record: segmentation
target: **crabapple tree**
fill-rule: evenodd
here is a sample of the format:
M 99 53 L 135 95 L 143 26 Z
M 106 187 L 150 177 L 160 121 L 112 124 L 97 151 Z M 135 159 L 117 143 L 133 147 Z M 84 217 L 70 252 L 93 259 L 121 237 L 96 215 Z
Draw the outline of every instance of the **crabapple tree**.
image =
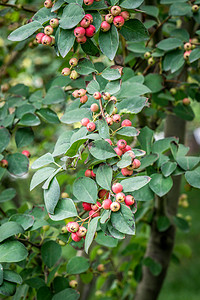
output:
M 0 116 L 0 178 L 4 184 L 0 196 L 0 201 L 3 205 L 0 211 L 0 294 L 4 297 L 35 299 L 117 299 L 156 300 L 163 284 L 173 251 L 176 228 L 186 231 L 190 228 L 186 219 L 177 215 L 178 205 L 187 207 L 187 194 L 180 195 L 181 178 L 187 181 L 186 189 L 200 188 L 200 174 L 199 157 L 187 155 L 189 150 L 184 144 L 186 122 L 194 119 L 194 107 L 200 99 L 199 82 L 199 60 L 200 56 L 199 29 L 200 20 L 199 1 L 188 1 L 156 0 L 151 1 L 135 0 L 66 0 L 46 1 L 40 5 L 33 1 L 22 5 L 14 1 L 0 1 L 1 12 L 5 19 L 16 12 L 18 18 L 18 28 L 5 29 L 8 36 L 8 50 L 14 53 L 6 62 L 0 73 L 2 78 Z M 22 50 L 29 57 L 35 53 L 43 60 L 50 56 L 47 73 L 48 81 L 39 88 L 8 80 L 12 64 L 20 58 Z M 17 197 L 15 189 L 5 184 L 5 179 L 14 180 L 28 175 L 35 170 L 30 183 L 30 191 L 38 189 L 42 198 L 37 205 L 21 203 L 14 209 L 4 209 L 5 203 Z M 39 146 L 43 139 L 46 143 L 44 149 L 32 156 L 30 143 Z M 156 140 L 155 133 L 164 130 L 164 138 Z M 48 135 L 44 131 L 44 126 L 48 126 Z M 27 21 L 21 21 L 27 13 Z M 53 134 L 53 146 L 49 143 Z M 52 134 L 51 127 L 57 128 Z

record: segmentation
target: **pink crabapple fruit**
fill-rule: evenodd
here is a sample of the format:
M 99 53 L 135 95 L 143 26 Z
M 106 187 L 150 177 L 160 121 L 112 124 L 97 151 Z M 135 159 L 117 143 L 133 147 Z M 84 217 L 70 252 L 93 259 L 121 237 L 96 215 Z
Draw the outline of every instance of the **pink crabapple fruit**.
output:
M 47 0 L 44 2 L 44 6 L 47 8 L 51 8 L 53 6 L 53 2 L 51 0 Z
M 83 202 L 82 205 L 84 210 L 86 211 L 90 211 L 91 209 L 91 204 L 86 202 Z
M 40 34 L 39 32 L 36 36 L 36 40 L 39 45 L 42 41 L 42 39 L 45 35 L 45 34 L 40 32 Z
M 109 126 L 113 125 L 113 119 L 111 117 L 107 117 L 106 120 L 106 121 L 108 125 Z
M 192 47 L 191 43 L 187 42 L 189 43 L 185 43 L 184 46 L 184 50 L 187 50 L 185 51 L 190 50 L 192 49 Z
M 76 280 L 72 280 L 69 282 L 69 286 L 72 288 L 76 288 L 78 286 L 78 282 Z
M 85 29 L 85 35 L 88 37 L 93 37 L 96 31 L 96 29 L 93 25 L 89 25 L 89 27 Z
M 92 210 L 94 211 L 98 210 L 101 206 L 101 203 L 97 201 L 97 203 L 93 205 L 91 205 Z
M 121 118 L 119 114 L 114 114 L 112 118 L 113 118 L 113 122 L 115 123 L 119 123 L 121 120 Z
M 126 119 L 122 121 L 121 126 L 123 127 L 127 127 L 132 126 L 132 122 L 130 120 Z
M 88 101 L 88 97 L 89 96 L 85 95 L 81 97 L 80 100 L 81 103 L 84 104 Z
M 24 155 L 28 158 L 31 156 L 30 152 L 27 150 L 23 150 L 22 153 Z
M 5 159 L 4 159 L 0 161 L 0 166 L 4 168 L 7 168 L 8 166 L 8 161 Z
M 121 8 L 118 6 L 112 6 L 111 9 L 111 14 L 114 16 L 118 16 L 121 12 Z
M 126 168 L 122 168 L 121 171 L 122 175 L 125 176 L 131 176 L 133 174 L 133 170 L 130 170 Z
M 122 150 L 123 152 L 124 153 L 125 153 L 131 150 L 132 148 L 128 145 Z
M 54 28 L 58 27 L 59 23 L 59 20 L 55 18 L 54 18 L 50 20 L 50 24 L 52 28 Z
M 53 29 L 51 25 L 49 25 L 45 27 L 44 30 L 44 34 L 48 35 L 52 35 L 53 33 Z
M 93 171 L 92 169 L 91 174 L 91 175 L 94 179 L 96 176 L 96 175 Z
M 84 34 L 86 33 L 84 28 L 82 27 L 76 27 L 74 30 L 74 34 L 76 38 L 81 38 L 86 35 Z
M 88 6 L 92 5 L 94 1 L 95 0 L 84 0 L 84 4 Z
M 120 13 L 120 17 L 121 15 L 124 19 L 126 21 L 130 19 L 130 15 L 128 11 L 124 11 Z
M 86 235 L 87 231 L 87 230 L 84 226 L 80 226 L 79 229 L 76 234 L 77 234 L 77 236 L 82 238 L 83 237 Z
M 122 150 L 117 147 L 115 147 L 114 150 L 115 151 L 117 155 L 121 157 L 123 153 Z
M 105 17 L 105 21 L 110 24 L 112 23 L 114 18 L 112 14 L 107 14 Z
M 111 206 L 112 202 L 110 199 L 105 199 L 102 204 L 103 209 L 108 210 L 110 209 L 110 204 Z
M 100 212 L 98 212 L 100 211 L 96 212 L 93 210 L 92 209 L 89 213 L 89 216 L 93 218 L 100 216 Z
M 83 37 L 77 37 L 76 39 L 77 43 L 81 44 L 85 44 L 87 40 L 86 36 L 81 36 Z
M 123 188 L 123 186 L 119 183 L 114 183 L 112 186 L 112 191 L 116 194 L 117 194 L 121 192 L 122 192 Z
M 87 124 L 91 121 L 87 118 L 83 118 L 81 121 L 82 126 L 87 126 Z
M 136 159 L 134 159 L 132 164 L 132 168 L 135 169 L 139 168 L 141 164 L 140 160 Z
M 81 241 L 81 237 L 78 236 L 77 233 L 72 233 L 71 236 L 73 241 L 77 242 Z
M 134 197 L 131 195 L 127 195 L 125 198 L 125 204 L 129 206 L 133 205 L 135 201 Z
M 85 28 L 89 27 L 90 23 L 91 24 L 90 20 L 84 17 L 81 21 L 80 24 L 81 27 Z
M 79 89 L 78 92 L 79 97 L 81 97 L 85 95 L 86 94 L 86 90 L 84 89 Z
M 105 270 L 105 266 L 103 264 L 99 264 L 97 267 L 97 270 L 100 272 L 104 272 Z
M 182 101 L 183 104 L 187 106 L 190 105 L 190 99 L 188 98 L 184 98 Z
M 102 94 L 104 96 L 102 96 L 105 101 L 109 100 L 111 96 L 110 93 L 106 92 Z
M 121 139 L 117 142 L 117 147 L 121 150 L 125 148 L 127 146 L 127 142 L 125 140 Z
M 85 176 L 88 177 L 92 177 L 91 172 L 90 168 L 89 170 L 88 168 L 85 172 Z
M 101 200 L 102 199 L 109 196 L 109 192 L 107 190 L 103 189 L 101 189 L 100 191 L 99 189 L 98 196 Z
M 79 224 L 76 222 L 69 222 L 67 225 L 67 230 L 72 233 L 73 233 L 77 232 L 79 228 Z
M 61 73 L 63 74 L 61 75 L 68 76 L 71 74 L 71 70 L 70 69 L 66 67 L 66 68 L 63 69 Z M 74 93 L 73 91 L 72 95 L 76 98 L 73 93 Z
M 115 17 L 114 18 L 113 22 L 115 26 L 115 27 L 120 28 L 124 25 L 124 18 L 121 16 L 117 16 Z
M 96 127 L 95 123 L 91 122 L 90 121 L 87 125 L 87 130 L 90 132 L 94 131 Z
M 93 16 L 91 14 L 87 14 L 83 17 L 86 19 L 90 21 L 90 23 L 93 23 Z
M 111 211 L 113 212 L 117 212 L 120 208 L 121 207 L 119 202 L 115 202 L 117 201 L 113 202 L 112 203 L 110 206 Z
M 99 92 L 95 92 L 93 95 L 93 97 L 97 100 L 101 99 L 101 93 Z
M 70 75 L 70 79 L 75 80 L 79 77 L 79 74 L 74 70 L 72 70 Z
M 71 58 L 69 61 L 69 65 L 73 67 L 77 66 L 78 64 L 78 59 L 76 58 Z
M 101 29 L 104 33 L 105 32 L 109 31 L 111 26 L 108 22 L 104 21 L 101 23 Z
M 50 36 L 46 35 L 44 35 L 41 40 L 41 43 L 44 45 L 51 45 L 52 39 Z
M 99 107 L 98 104 L 94 103 L 90 106 L 90 110 L 93 112 L 98 112 L 99 111 Z
M 125 198 L 125 194 L 121 192 L 119 193 L 117 193 L 116 196 L 116 201 L 119 202 L 124 202 Z

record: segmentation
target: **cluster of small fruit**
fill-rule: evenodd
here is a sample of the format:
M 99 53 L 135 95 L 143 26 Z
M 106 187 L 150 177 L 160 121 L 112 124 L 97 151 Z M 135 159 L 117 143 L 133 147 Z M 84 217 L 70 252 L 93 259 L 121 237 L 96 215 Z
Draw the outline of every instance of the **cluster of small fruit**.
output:
M 77 43 L 83 44 L 86 43 L 87 39 L 87 37 L 92 38 L 94 35 L 96 31 L 96 30 L 95 26 L 90 23 L 93 23 L 93 18 L 91 14 L 86 14 L 82 20 L 81 19 L 80 25 L 74 29 L 74 34 L 76 38 Z
M 184 59 L 188 62 L 191 51 L 196 48 L 195 43 L 196 41 L 198 44 L 198 40 L 194 39 L 190 39 L 190 41 L 184 44 L 184 51 L 185 49 L 184 55 Z
M 2 159 L 0 162 L 0 167 L 7 168 L 8 166 L 8 161 L 6 159 Z M 27 150 L 23 150 L 22 153 L 24 155 L 28 158 L 31 156 L 30 152 Z
M 144 59 L 146 59 L 148 63 L 149 66 L 151 66 L 155 64 L 155 60 L 151 53 L 152 52 L 145 52 L 144 57 Z
M 48 46 L 53 46 L 55 43 L 55 38 L 53 34 L 54 33 L 54 29 L 58 27 L 59 23 L 59 20 L 55 18 L 54 18 L 50 20 L 50 24 L 46 26 L 45 25 L 44 31 L 37 34 L 35 39 L 38 44 L 42 44 Z
M 69 61 L 70 68 L 67 67 L 63 68 L 61 74 L 64 76 L 69 76 L 70 74 L 70 79 L 74 80 L 78 78 L 79 76 L 79 75 L 76 70 L 71 70 L 78 65 L 78 59 L 74 57 L 75 58 L 71 58 Z
M 121 9 L 120 7 L 116 5 L 117 6 L 112 6 L 109 14 L 105 15 L 105 19 L 101 24 L 101 30 L 104 32 L 106 32 L 110 30 L 111 26 L 112 22 L 113 23 L 115 27 L 119 28 L 119 29 L 124 25 L 125 21 L 129 20 L 130 16 L 129 12 L 125 11 L 121 11 Z
M 71 233 L 71 237 L 73 241 L 78 242 L 83 238 L 84 240 L 87 232 L 87 229 L 83 226 L 79 226 L 78 222 L 74 222 L 76 221 L 67 223 L 67 225 L 62 228 L 62 232 L 64 233 L 69 232 Z

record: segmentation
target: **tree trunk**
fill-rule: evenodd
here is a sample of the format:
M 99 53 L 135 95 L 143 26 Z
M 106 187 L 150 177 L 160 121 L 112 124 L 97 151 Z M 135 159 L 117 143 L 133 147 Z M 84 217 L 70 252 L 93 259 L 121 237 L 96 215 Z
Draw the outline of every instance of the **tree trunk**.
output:
M 155 216 L 151 226 L 151 230 L 150 237 L 146 252 L 144 257 L 150 257 L 154 260 L 158 262 L 162 265 L 162 271 L 158 276 L 154 276 L 150 271 L 148 267 L 144 266 L 142 274 L 142 279 L 137 288 L 136 293 L 134 300 L 156 300 L 160 292 L 169 266 L 175 240 L 175 232 L 176 230 L 174 225 L 172 225 L 164 232 L 158 232 L 156 224 L 156 212 L 160 213 L 159 212 L 159 205 L 162 206 L 164 199 L 159 197 L 157 200 L 158 207 L 155 208 Z M 181 143 L 184 143 L 185 132 L 186 122 L 171 114 L 169 114 L 166 120 L 165 133 L 165 137 L 173 136 L 178 137 Z M 173 176 L 173 186 L 171 190 L 166 197 L 166 209 L 165 213 L 171 218 L 176 215 L 178 206 L 178 200 L 180 192 L 181 176 Z

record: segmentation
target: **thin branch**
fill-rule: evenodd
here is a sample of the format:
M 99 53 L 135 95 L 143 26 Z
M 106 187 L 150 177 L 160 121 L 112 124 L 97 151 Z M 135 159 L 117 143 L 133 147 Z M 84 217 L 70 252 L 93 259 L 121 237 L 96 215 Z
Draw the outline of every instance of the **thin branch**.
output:
M 103 117 L 106 118 L 104 112 L 103 108 L 102 101 L 103 100 L 99 99 L 100 110 Z M 93 72 L 93 79 L 96 80 L 96 76 Z
M 146 48 L 147 47 L 149 43 L 152 39 L 158 30 L 172 17 L 170 16 L 169 16 L 161 23 L 160 23 L 153 33 L 151 35 L 149 39 L 146 44 Z
M 13 4 L 5 3 L 0 2 L 0 6 L 2 6 L 9 7 L 14 9 L 21 10 L 32 13 L 36 13 L 37 11 L 37 10 L 30 8 L 27 7 L 23 5 L 17 5 Z

